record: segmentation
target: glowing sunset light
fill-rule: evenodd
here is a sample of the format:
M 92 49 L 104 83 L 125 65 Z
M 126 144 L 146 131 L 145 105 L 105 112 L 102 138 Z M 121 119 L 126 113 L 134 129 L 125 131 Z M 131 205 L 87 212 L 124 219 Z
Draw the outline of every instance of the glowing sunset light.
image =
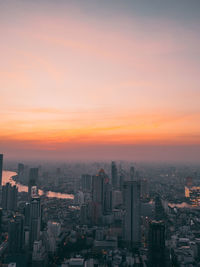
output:
M 21 155 L 25 156 L 29 151 L 33 151 L 35 156 L 41 152 L 48 157 L 50 151 L 77 151 L 72 157 L 79 158 L 84 149 L 92 149 L 89 158 L 94 158 L 99 155 L 97 150 L 100 146 L 109 149 L 110 157 L 115 156 L 117 150 L 123 156 L 126 152 L 126 146 L 177 146 L 198 147 L 200 143 L 200 92 L 199 88 L 200 66 L 199 55 L 200 37 L 199 28 L 200 20 L 197 12 L 200 8 L 199 2 L 194 0 L 189 3 L 182 1 L 180 6 L 178 1 L 166 1 L 162 7 L 152 2 L 151 8 L 145 2 L 137 1 L 123 1 L 115 0 L 98 2 L 90 0 L 82 1 L 51 1 L 43 0 L 38 2 L 30 1 L 1 1 L 0 6 L 0 32 L 2 39 L 0 46 L 0 143 L 3 153 L 13 157 L 21 147 Z M 196 158 L 199 151 L 192 155 Z M 156 153 L 151 157 L 156 158 Z

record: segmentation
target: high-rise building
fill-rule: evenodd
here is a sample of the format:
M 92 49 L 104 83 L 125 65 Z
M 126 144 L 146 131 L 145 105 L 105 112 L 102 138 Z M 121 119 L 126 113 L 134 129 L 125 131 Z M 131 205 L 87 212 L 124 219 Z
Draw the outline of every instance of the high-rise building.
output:
M 81 186 L 83 191 L 91 191 L 92 187 L 92 176 L 88 174 L 83 174 L 81 177 Z
M 24 244 L 24 219 L 23 215 L 19 214 L 18 214 L 14 216 L 14 218 L 9 221 L 8 232 L 9 252 L 12 253 L 18 253 L 22 251 Z
M 31 190 L 32 186 L 37 186 L 38 180 L 38 168 L 31 168 L 29 172 L 29 176 L 28 191 L 29 199 L 31 199 Z
M 93 221 L 100 223 L 102 212 L 103 214 L 104 202 L 104 187 L 105 183 L 108 183 L 108 178 L 103 169 L 100 169 L 99 173 L 95 176 L 92 177 L 92 204 L 91 206 L 93 210 L 92 212 L 94 220 Z
M 155 218 L 157 221 L 162 220 L 163 220 L 164 216 L 165 216 L 164 207 L 163 207 L 161 199 L 159 195 L 157 197 L 156 195 L 155 202 Z
M 124 224 L 123 228 L 124 240 L 130 247 L 137 247 L 139 246 L 141 241 L 140 226 L 140 204 L 141 206 L 140 197 L 140 183 L 136 181 L 126 181 L 124 184 L 124 192 L 123 190 L 124 198 L 125 213 L 124 218 Z
M 17 200 L 18 190 L 16 186 L 13 186 L 9 183 L 6 184 L 6 185 L 2 187 L 2 207 L 4 210 L 8 210 L 15 211 L 17 210 Z
M 104 194 L 103 207 L 104 205 L 103 209 L 104 213 L 110 213 L 112 210 L 112 185 L 108 183 L 107 183 L 105 184 L 104 185 Z
M 112 184 L 114 188 L 117 188 L 118 186 L 118 174 L 116 164 L 114 161 L 112 161 L 111 166 L 111 170 L 112 180 Z
M 93 202 L 99 203 L 99 204 L 103 205 L 104 195 L 104 182 L 106 178 L 106 175 L 103 169 L 101 169 L 98 174 L 99 175 L 93 176 L 92 183 L 92 198 Z
M 2 184 L 2 179 L 3 165 L 3 154 L 0 154 L 0 187 Z
M 135 169 L 132 165 L 130 168 L 130 180 L 133 181 L 135 180 Z
M 41 206 L 40 199 L 39 197 L 35 197 L 31 199 L 30 206 L 30 240 L 29 238 L 30 243 L 30 247 L 32 247 L 34 242 L 34 241 L 39 240 L 41 224 Z
M 25 227 L 29 227 L 30 225 L 30 203 L 27 202 L 24 207 L 24 213 L 23 211 L 24 216 L 25 220 L 24 218 L 24 223 Z
M 154 267 L 158 267 L 165 266 L 165 226 L 163 221 L 151 221 L 149 225 L 149 245 L 149 266 Z

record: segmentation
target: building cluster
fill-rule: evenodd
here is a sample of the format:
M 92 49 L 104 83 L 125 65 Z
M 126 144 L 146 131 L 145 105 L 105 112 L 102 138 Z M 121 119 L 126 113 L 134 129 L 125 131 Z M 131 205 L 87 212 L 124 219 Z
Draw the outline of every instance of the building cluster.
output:
M 39 168 L 29 168 L 28 173 L 23 163 L 18 164 L 18 174 L 15 178 L 18 182 L 23 181 L 27 192 L 18 192 L 18 187 L 9 182 L 1 185 L 0 234 L 0 265 L 5 266 L 63 266 L 124 266 L 147 267 L 171 267 L 175 266 L 186 267 L 199 266 L 200 262 L 200 234 L 199 229 L 200 225 L 199 208 L 191 203 L 185 203 L 185 208 L 169 203 L 174 188 L 165 182 L 165 175 L 160 183 L 155 179 L 150 179 L 145 175 L 135 170 L 134 166 L 129 166 L 128 170 L 123 169 L 113 161 L 110 166 L 110 173 L 101 168 L 96 174 L 82 174 L 70 188 L 70 192 L 74 192 L 74 198 L 61 197 L 49 194 L 41 194 L 41 188 L 45 190 L 41 177 L 44 177 Z M 170 169 L 170 177 L 174 178 L 172 183 L 177 182 L 177 194 L 187 202 L 188 197 L 184 195 L 184 186 L 193 190 L 191 179 L 186 179 L 185 185 L 174 175 L 175 170 Z M 52 178 L 52 190 L 59 187 L 59 179 L 62 175 L 62 170 L 58 167 L 55 172 L 56 178 L 54 184 Z M 3 155 L 0 155 L 0 177 L 2 182 Z M 50 189 L 49 185 L 45 180 L 44 185 Z M 70 178 L 67 184 L 72 184 Z M 158 173 L 163 175 L 163 171 Z

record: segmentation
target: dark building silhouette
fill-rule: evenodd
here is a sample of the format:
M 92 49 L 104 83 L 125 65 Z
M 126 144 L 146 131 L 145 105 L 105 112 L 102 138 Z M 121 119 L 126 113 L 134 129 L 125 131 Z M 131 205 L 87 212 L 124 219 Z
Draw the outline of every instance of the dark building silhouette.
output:
M 165 259 L 165 226 L 163 221 L 151 221 L 149 224 L 149 266 L 152 267 L 164 267 L 166 262 Z
M 9 221 L 8 231 L 9 253 L 17 253 L 21 252 L 24 246 L 24 219 L 23 215 L 19 214 L 17 215 L 15 215 L 14 218 Z
M 9 183 L 6 184 L 6 185 L 2 187 L 2 207 L 4 210 L 8 210 L 15 211 L 17 210 L 17 200 L 18 190 L 16 186 L 13 186 Z
M 137 247 L 140 245 L 141 239 L 140 219 L 141 211 L 140 190 L 140 183 L 136 181 L 126 181 L 124 184 L 124 188 L 123 192 L 124 200 L 125 211 L 124 222 L 123 231 L 124 241 L 131 247 Z
M 3 165 L 3 154 L 0 154 L 0 187 L 2 184 L 2 179 Z
M 112 184 L 114 188 L 117 188 L 118 184 L 118 174 L 116 164 L 114 161 L 112 161 L 111 166 L 111 170 L 112 180 Z
M 155 201 L 155 220 L 160 221 L 158 220 L 163 220 L 165 215 L 164 209 L 162 203 L 160 196 L 156 196 Z
M 104 194 L 103 207 L 104 205 L 103 210 L 105 214 L 107 213 L 110 213 L 112 210 L 112 185 L 108 183 L 107 183 L 105 184 L 104 185 Z
M 30 206 L 30 236 L 29 238 L 30 244 L 31 249 L 35 240 L 36 241 L 39 240 L 41 225 L 41 208 L 40 197 L 35 197 L 31 199 Z
M 38 180 L 38 168 L 31 168 L 29 172 L 29 177 L 28 190 L 28 194 L 30 200 L 31 198 L 31 189 L 33 186 L 37 186 Z

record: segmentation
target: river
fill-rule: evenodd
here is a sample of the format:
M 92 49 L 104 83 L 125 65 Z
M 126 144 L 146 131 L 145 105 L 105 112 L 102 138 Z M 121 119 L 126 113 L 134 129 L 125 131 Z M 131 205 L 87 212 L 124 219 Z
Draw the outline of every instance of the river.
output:
M 18 186 L 17 187 L 19 192 L 28 192 L 28 186 L 23 185 L 19 183 L 17 183 L 11 178 L 16 175 L 18 174 L 16 172 L 8 171 L 3 171 L 2 181 L 2 185 L 4 185 L 9 182 L 10 184 Z M 67 199 L 74 199 L 74 196 L 72 194 L 68 194 L 56 192 L 50 191 L 45 192 L 39 189 L 39 195 L 41 195 L 45 194 L 46 196 L 50 198 Z

